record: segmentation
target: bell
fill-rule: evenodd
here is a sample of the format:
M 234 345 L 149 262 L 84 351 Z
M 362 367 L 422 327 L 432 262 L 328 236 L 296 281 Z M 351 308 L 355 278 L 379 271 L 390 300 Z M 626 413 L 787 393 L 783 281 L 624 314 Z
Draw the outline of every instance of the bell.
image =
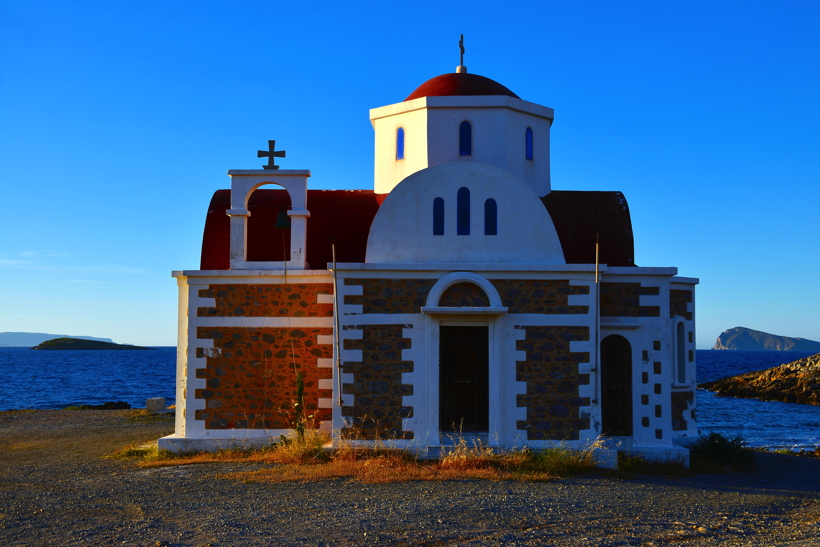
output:
M 286 211 L 282 210 L 278 214 L 276 223 L 275 228 L 284 230 L 291 228 L 291 223 L 288 216 Z

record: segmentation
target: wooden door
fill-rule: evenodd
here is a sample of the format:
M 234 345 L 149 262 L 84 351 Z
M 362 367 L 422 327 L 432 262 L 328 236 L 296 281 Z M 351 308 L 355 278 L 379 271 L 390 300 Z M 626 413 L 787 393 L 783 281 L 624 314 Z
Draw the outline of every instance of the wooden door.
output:
M 631 345 L 624 337 L 617 335 L 609 335 L 601 343 L 601 390 L 602 434 L 606 436 L 633 436 L 632 415 L 632 366 Z
M 473 327 L 451 326 L 441 326 L 440 331 L 439 381 L 440 396 L 439 419 L 440 430 L 446 432 L 480 433 L 488 431 L 489 415 L 488 363 L 489 355 L 489 330 L 487 326 Z

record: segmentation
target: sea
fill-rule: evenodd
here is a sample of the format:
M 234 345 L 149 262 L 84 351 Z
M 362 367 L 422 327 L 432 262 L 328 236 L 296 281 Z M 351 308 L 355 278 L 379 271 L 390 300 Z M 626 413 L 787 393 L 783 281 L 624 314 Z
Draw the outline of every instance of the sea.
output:
M 27 348 L 0 347 L 0 368 L 3 380 L 0 384 L 0 410 L 23 409 L 58 409 L 73 405 L 100 404 L 111 401 L 125 401 L 135 408 L 144 408 L 146 398 L 165 397 L 167 405 L 175 404 L 176 347 L 157 347 L 152 351 L 136 350 L 32 351 Z M 712 392 L 699 389 L 696 394 L 698 427 L 701 433 L 717 432 L 729 437 L 741 436 L 750 447 L 771 449 L 810 450 L 820 446 L 820 406 L 715 396 Z M 697 350 L 697 382 L 705 382 L 747 372 L 766 369 L 812 355 L 812 352 Z

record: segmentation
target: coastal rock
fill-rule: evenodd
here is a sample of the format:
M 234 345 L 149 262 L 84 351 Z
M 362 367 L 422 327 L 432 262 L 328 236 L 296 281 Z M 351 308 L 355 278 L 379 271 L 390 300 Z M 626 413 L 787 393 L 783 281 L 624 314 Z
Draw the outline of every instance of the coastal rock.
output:
M 798 403 L 816 405 L 820 405 L 820 353 L 766 370 L 752 372 L 701 384 L 697 387 L 715 392 L 720 396 L 728 396 Z
M 813 351 L 820 352 L 820 342 L 805 339 L 774 335 L 767 333 L 743 327 L 737 327 L 725 331 L 719 335 L 713 349 L 718 350 L 768 351 Z

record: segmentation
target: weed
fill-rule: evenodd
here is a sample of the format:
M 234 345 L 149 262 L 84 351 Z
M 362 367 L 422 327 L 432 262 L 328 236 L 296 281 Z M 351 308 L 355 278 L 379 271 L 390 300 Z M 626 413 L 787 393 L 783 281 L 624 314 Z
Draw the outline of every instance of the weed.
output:
M 686 467 L 683 460 L 674 459 L 668 460 L 648 460 L 639 455 L 631 454 L 627 452 L 618 451 L 618 471 L 626 475 L 637 474 L 675 476 L 687 475 L 689 472 Z
M 693 470 L 709 473 L 719 473 L 726 469 L 738 471 L 748 470 L 753 467 L 754 455 L 752 451 L 746 447 L 746 441 L 740 436 L 728 438 L 718 433 L 714 432 L 707 435 L 702 435 L 689 446 L 690 454 L 690 465 Z

